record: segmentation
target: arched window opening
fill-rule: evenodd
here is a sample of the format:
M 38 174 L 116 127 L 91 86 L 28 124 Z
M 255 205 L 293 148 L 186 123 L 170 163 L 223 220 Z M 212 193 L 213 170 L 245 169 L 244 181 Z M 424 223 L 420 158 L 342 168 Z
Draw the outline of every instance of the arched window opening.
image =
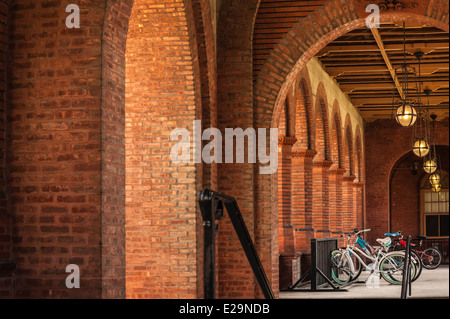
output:
M 448 172 L 442 171 L 441 174 L 441 188 L 439 192 L 434 191 L 429 181 L 429 176 L 428 174 L 424 176 L 421 182 L 421 229 L 423 235 L 432 238 L 440 238 L 449 236 L 449 179 Z

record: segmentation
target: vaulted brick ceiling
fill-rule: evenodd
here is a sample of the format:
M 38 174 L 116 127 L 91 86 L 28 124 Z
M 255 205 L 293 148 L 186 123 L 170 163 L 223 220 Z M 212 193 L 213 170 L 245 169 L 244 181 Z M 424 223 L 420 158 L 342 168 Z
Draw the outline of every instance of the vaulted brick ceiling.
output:
M 347 94 L 364 119 L 369 122 L 378 119 L 392 118 L 393 109 L 393 97 L 399 98 L 402 91 L 402 84 L 401 79 L 396 83 L 392 72 L 403 63 L 403 25 L 388 23 L 375 30 L 364 28 L 355 30 L 335 40 L 317 54 L 317 58 L 321 61 L 327 71 L 339 84 L 343 92 Z M 407 25 L 406 30 L 407 56 L 407 63 L 416 68 L 418 74 L 418 61 L 413 53 L 421 50 L 425 55 L 422 60 L 422 71 L 423 89 L 430 89 L 430 113 L 435 113 L 442 119 L 449 116 L 449 70 L 448 66 L 449 54 L 448 32 L 425 25 Z M 299 18 L 305 17 L 311 12 L 323 5 L 326 1 L 302 1 L 262 0 L 255 22 L 253 54 L 254 62 L 254 74 L 257 75 L 262 65 L 272 50 Z M 425 94 L 423 100 L 426 107 L 428 103 Z

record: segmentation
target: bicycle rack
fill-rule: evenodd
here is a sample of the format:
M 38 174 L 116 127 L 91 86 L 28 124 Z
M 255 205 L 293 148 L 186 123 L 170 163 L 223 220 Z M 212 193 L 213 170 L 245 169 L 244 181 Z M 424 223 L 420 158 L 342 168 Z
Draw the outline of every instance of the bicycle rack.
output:
M 215 239 L 218 233 L 218 225 L 215 220 L 222 220 L 224 215 L 224 205 L 226 209 L 255 276 L 262 291 L 266 299 L 274 299 L 275 297 L 270 285 L 263 267 L 249 233 L 237 203 L 233 197 L 225 195 L 207 189 L 200 192 L 198 196 L 198 200 L 203 219 L 204 233 L 204 289 L 205 299 L 216 299 L 216 284 Z
M 338 239 L 311 239 L 311 267 L 295 284 L 288 288 L 285 292 L 328 292 L 332 291 L 337 292 L 346 292 L 346 289 L 342 289 L 334 284 L 323 271 L 325 267 L 325 272 L 331 272 L 331 252 L 337 248 Z M 303 283 L 308 276 L 310 277 L 310 289 L 296 289 L 302 283 Z M 325 284 L 331 285 L 331 289 L 319 288 Z M 318 281 L 321 277 L 322 281 Z

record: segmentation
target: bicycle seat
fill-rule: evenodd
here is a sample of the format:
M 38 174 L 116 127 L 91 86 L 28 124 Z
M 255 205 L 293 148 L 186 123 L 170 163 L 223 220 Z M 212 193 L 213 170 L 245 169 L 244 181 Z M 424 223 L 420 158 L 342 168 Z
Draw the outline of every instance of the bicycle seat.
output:
M 390 245 L 391 245 L 392 241 L 393 240 L 389 237 L 382 239 L 377 239 L 377 242 L 384 247 L 386 247 Z
M 401 235 L 401 233 L 397 232 L 399 233 L 386 233 L 385 236 L 389 236 L 396 237 Z
M 428 239 L 427 236 L 418 236 L 417 238 L 420 240 L 427 240 Z

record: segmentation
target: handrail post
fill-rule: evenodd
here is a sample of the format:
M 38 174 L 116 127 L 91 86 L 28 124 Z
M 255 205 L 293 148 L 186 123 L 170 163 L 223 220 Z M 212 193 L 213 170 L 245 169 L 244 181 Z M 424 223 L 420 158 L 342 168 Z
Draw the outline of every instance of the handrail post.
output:
M 218 227 L 215 220 L 222 220 L 225 207 L 230 219 L 255 276 L 266 299 L 274 299 L 275 297 L 259 257 L 236 200 L 232 197 L 209 190 L 205 189 L 199 193 L 198 200 L 203 219 L 204 231 L 204 255 L 204 281 L 205 299 L 215 299 L 216 280 L 215 257 L 215 238 L 218 232 Z
M 412 237 L 408 235 L 405 254 L 405 264 L 403 270 L 403 277 L 402 284 L 401 299 L 402 299 L 406 300 L 407 298 L 408 290 L 409 292 L 409 296 L 413 295 L 412 294 L 411 285 L 412 278 L 411 277 L 411 247 Z

